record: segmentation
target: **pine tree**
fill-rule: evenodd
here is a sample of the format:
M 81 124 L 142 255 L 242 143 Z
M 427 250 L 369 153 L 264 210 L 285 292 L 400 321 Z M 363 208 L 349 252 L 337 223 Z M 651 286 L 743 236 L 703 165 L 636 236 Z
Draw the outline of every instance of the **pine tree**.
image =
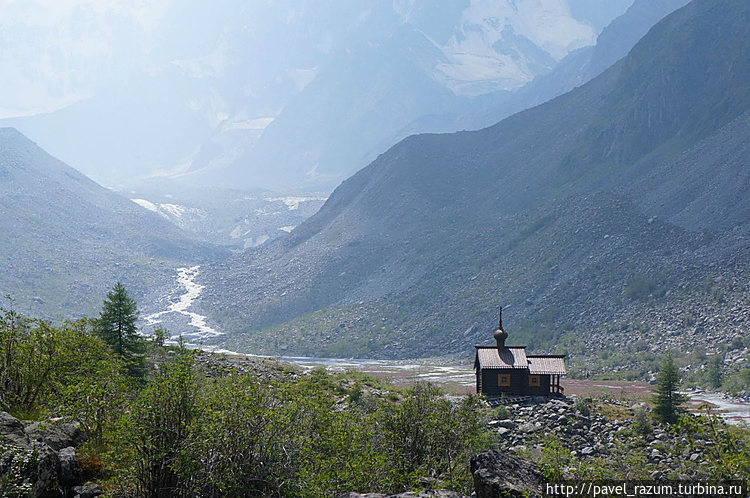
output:
M 96 333 L 101 338 L 117 353 L 129 362 L 137 361 L 143 341 L 138 332 L 136 324 L 139 314 L 136 303 L 128 294 L 124 286 L 118 282 L 112 291 L 108 293 L 96 324 Z
M 657 385 L 655 394 L 653 400 L 654 404 L 653 415 L 657 421 L 671 424 L 676 422 L 685 410 L 682 404 L 687 400 L 687 396 L 679 393 L 680 381 L 680 375 L 679 371 L 674 363 L 671 352 L 668 352 L 664 361 L 656 378 Z

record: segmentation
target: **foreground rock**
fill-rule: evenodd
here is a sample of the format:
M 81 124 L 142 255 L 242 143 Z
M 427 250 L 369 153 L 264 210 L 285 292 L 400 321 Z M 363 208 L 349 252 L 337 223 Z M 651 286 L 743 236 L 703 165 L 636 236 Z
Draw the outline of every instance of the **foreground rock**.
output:
M 477 498 L 489 498 L 542 496 L 546 485 L 548 481 L 541 473 L 535 464 L 497 451 L 485 451 L 471 458 L 471 471 L 473 478 L 475 494 Z
M 88 439 L 78 423 L 56 419 L 26 425 L 6 412 L 0 412 L 0 496 L 27 496 L 31 497 L 50 496 L 84 496 L 93 497 L 101 494 L 101 489 L 96 485 L 83 486 L 81 467 L 75 449 Z
M 433 491 L 409 492 L 397 494 L 367 493 L 362 494 L 351 492 L 339 496 L 339 498 L 468 498 L 464 495 L 453 491 L 445 490 L 431 490 Z

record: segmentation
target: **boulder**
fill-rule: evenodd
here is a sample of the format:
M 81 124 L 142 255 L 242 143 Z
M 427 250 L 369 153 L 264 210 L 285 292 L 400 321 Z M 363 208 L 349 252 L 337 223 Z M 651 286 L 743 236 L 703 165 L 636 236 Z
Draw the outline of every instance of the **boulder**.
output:
M 471 471 L 473 479 L 476 498 L 496 498 L 510 496 L 515 497 L 542 496 L 546 489 L 547 480 L 541 473 L 535 464 L 497 451 L 485 451 L 471 458 Z
M 70 446 L 59 451 L 58 456 L 60 467 L 58 475 L 58 481 L 63 488 L 67 488 L 82 483 L 82 472 L 80 463 L 74 448 Z
M 48 421 L 38 422 L 28 425 L 25 430 L 29 438 L 33 441 L 43 442 L 56 451 L 72 446 L 73 447 L 78 447 L 89 439 L 78 422 L 66 422 L 61 419 L 53 419 Z
M 4 441 L 26 449 L 30 449 L 30 441 L 24 430 L 24 424 L 19 420 L 6 412 L 0 412 L 0 441 Z
M 532 433 L 537 431 L 541 428 L 533 423 L 525 422 L 518 427 L 518 432 L 523 433 Z
M 95 484 L 88 484 L 81 486 L 74 486 L 71 490 L 75 493 L 74 498 L 94 498 L 103 494 L 103 490 L 99 485 Z
M 76 455 L 74 447 L 86 441 L 86 437 L 78 423 L 54 419 L 25 426 L 23 422 L 5 412 L 0 412 L 0 443 L 3 443 L 0 458 L 0 482 L 4 479 L 10 483 L 25 496 L 48 496 L 50 485 L 54 483 L 65 489 L 80 483 L 82 477 L 80 463 Z
M 41 496 L 58 474 L 59 470 L 59 461 L 57 453 L 46 444 L 36 444 L 36 450 L 37 460 L 36 465 L 29 473 L 26 477 L 26 481 L 31 484 L 31 490 L 28 496 Z

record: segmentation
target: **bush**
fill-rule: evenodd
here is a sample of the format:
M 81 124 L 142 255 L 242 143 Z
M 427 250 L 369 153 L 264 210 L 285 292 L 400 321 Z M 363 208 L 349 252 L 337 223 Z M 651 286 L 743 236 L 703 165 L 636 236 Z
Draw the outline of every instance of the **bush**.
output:
M 591 407 L 588 401 L 578 398 L 574 402 L 573 409 L 581 413 L 581 415 L 588 417 L 590 415 Z
M 140 496 L 153 497 L 180 496 L 184 490 L 175 468 L 196 413 L 197 398 L 200 387 L 199 380 L 195 369 L 194 352 L 182 349 L 172 361 L 164 365 L 161 372 L 141 394 L 136 401 L 128 427 L 132 439 L 134 459 L 135 475 Z
M 653 433 L 653 427 L 648 417 L 648 410 L 644 407 L 640 407 L 635 410 L 632 423 L 632 428 L 635 433 L 643 436 L 647 436 Z

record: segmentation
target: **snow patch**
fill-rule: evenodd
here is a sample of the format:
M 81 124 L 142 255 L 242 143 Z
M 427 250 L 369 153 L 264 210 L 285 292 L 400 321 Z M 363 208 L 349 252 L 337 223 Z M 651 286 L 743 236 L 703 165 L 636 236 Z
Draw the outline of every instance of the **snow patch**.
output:
M 257 247 L 270 240 L 270 237 L 266 235 L 261 235 L 256 237 L 251 237 L 245 240 L 244 245 L 245 250 L 249 248 Z
M 434 69 L 434 78 L 458 94 L 478 95 L 494 89 L 514 90 L 531 80 L 540 73 L 539 65 L 549 65 L 551 61 L 560 61 L 571 52 L 582 47 L 596 44 L 597 33 L 590 25 L 578 21 L 572 16 L 567 2 L 556 0 L 472 0 L 470 6 L 463 12 L 461 24 L 442 49 L 449 62 L 437 65 Z M 528 49 L 534 46 L 538 49 L 536 55 Z
M 287 206 L 290 211 L 297 210 L 299 209 L 301 203 L 311 201 L 323 201 L 327 200 L 327 197 L 276 197 L 278 198 L 267 199 L 271 202 L 283 202 Z
M 157 212 L 159 211 L 157 205 L 151 202 L 144 199 L 131 199 L 131 201 L 143 207 L 148 210 L 153 212 Z
M 263 118 L 247 119 L 235 119 L 230 121 L 223 125 L 222 130 L 223 132 L 230 131 L 246 130 L 259 131 L 263 130 L 274 121 L 274 117 L 261 117 Z
M 167 219 L 182 219 L 185 214 L 195 214 L 200 216 L 204 214 L 202 210 L 195 208 L 191 208 L 176 204 L 168 203 L 159 204 L 143 199 L 131 199 L 131 201 L 151 211 L 159 214 Z
M 186 207 L 174 204 L 160 204 L 160 209 L 166 213 L 176 218 L 180 218 L 187 212 L 191 211 L 191 209 Z
M 317 67 L 313 67 L 313 68 L 305 70 L 301 69 L 288 69 L 286 72 L 287 76 L 291 78 L 294 82 L 296 89 L 298 93 L 302 91 L 305 87 L 317 77 L 319 71 Z
M 240 238 L 243 234 L 243 232 L 241 226 L 236 226 L 229 235 L 230 235 L 231 238 L 236 239 Z

